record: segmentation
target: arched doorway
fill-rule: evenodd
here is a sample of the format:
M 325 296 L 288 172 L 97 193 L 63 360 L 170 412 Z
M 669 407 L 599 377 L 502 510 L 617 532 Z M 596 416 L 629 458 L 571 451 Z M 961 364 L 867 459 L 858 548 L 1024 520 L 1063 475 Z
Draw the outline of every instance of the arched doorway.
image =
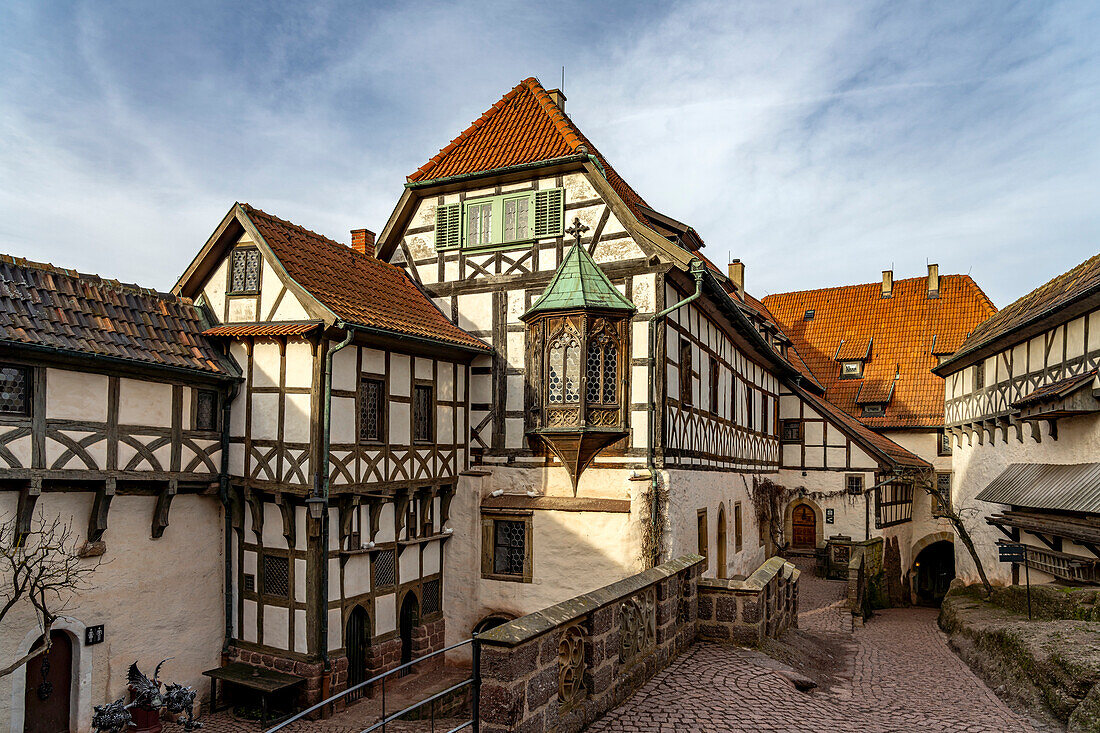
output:
M 507 623 L 513 619 L 512 617 L 502 613 L 494 613 L 485 617 L 475 624 L 472 630 L 472 634 L 480 634 Z
M 348 663 L 348 689 L 363 682 L 370 677 L 370 646 L 371 628 L 369 615 L 362 606 L 356 605 L 350 613 L 345 628 L 345 646 Z M 346 698 L 348 702 L 361 698 L 367 692 L 364 688 L 348 694 Z
M 816 515 L 812 507 L 806 504 L 799 504 L 792 509 L 792 547 L 796 549 L 814 549 L 817 545 L 817 524 Z
M 419 624 L 419 601 L 414 591 L 409 591 L 405 596 L 402 602 L 399 617 L 399 634 L 401 641 L 401 663 L 404 664 L 413 661 L 413 631 Z M 401 672 L 408 675 L 412 671 L 411 667 Z
M 716 569 L 716 577 L 721 578 L 726 578 L 728 573 L 727 558 L 727 527 L 726 514 L 724 505 L 720 505 L 717 520 L 718 525 L 717 530 L 717 546 Z
M 943 540 L 934 542 L 921 550 L 914 561 L 914 590 L 918 603 L 930 605 L 940 605 L 955 575 L 953 542 Z
M 30 661 L 26 669 L 26 683 L 24 701 L 24 733 L 67 733 L 70 729 L 70 717 L 73 650 L 69 635 L 62 631 L 53 630 L 50 636 L 51 646 L 48 652 Z M 44 640 L 40 638 L 33 644 L 36 649 Z

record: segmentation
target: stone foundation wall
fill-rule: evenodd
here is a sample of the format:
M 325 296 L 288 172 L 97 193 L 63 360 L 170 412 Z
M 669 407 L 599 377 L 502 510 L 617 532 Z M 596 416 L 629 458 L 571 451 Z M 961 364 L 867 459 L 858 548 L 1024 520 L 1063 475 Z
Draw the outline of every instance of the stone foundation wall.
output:
M 231 645 L 226 655 L 226 661 L 230 663 L 237 661 L 257 667 L 298 675 L 306 679 L 302 686 L 297 704 L 303 707 L 314 704 L 322 699 L 324 668 L 322 661 L 310 662 L 292 659 L 264 652 L 252 651 Z M 347 659 L 342 657 L 332 659 L 334 678 L 338 668 L 342 672 L 346 681 Z
M 703 557 L 688 555 L 607 586 L 517 619 L 478 636 L 481 654 L 480 720 L 483 733 L 553 730 L 568 733 L 579 731 L 618 704 L 694 642 L 698 579 Z
M 697 637 L 701 640 L 749 645 L 760 644 L 766 636 L 775 638 L 792 626 L 797 626 L 799 570 L 781 557 L 772 557 L 745 580 L 702 578 L 698 584 Z

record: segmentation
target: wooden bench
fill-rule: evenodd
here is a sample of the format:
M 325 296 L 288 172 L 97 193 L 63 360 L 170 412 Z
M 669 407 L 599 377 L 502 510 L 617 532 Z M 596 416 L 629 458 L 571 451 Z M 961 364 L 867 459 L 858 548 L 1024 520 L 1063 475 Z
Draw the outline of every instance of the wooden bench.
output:
M 210 708 L 212 713 L 229 706 L 217 707 L 217 693 L 218 681 L 222 681 L 223 691 L 226 684 L 251 690 L 258 693 L 261 699 L 261 726 L 267 727 L 269 697 L 291 691 L 295 687 L 305 682 L 303 677 L 273 670 L 255 667 L 241 662 L 235 662 L 222 667 L 204 671 L 203 675 L 211 678 Z

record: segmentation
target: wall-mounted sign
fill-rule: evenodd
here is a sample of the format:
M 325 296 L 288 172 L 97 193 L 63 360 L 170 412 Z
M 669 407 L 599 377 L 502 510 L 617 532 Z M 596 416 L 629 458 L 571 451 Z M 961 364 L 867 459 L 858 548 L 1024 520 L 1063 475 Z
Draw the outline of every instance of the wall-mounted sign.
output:
M 828 508 L 830 509 L 826 509 L 825 518 L 825 524 L 834 524 L 834 509 Z
M 85 627 L 84 644 L 88 646 L 100 643 L 104 641 L 104 625 L 96 625 L 94 626 Z

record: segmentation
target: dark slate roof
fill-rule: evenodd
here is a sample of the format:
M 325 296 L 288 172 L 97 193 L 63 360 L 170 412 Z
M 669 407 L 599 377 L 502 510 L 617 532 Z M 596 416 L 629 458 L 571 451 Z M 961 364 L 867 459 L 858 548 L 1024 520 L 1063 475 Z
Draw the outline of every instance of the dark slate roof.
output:
M 314 232 L 243 203 L 241 207 L 291 278 L 339 318 L 349 323 L 392 333 L 428 339 L 479 352 L 492 351 L 489 345 L 452 323 L 400 268 L 366 255 Z
M 948 366 L 959 361 L 968 355 L 996 341 L 1009 337 L 1014 333 L 1056 314 L 1059 310 L 1100 291 L 1100 253 L 1074 268 L 1056 277 L 1007 306 L 977 326 L 950 358 L 934 370 L 941 375 L 956 371 Z
M 1093 513 L 1100 513 L 1100 463 L 1064 464 L 1016 463 L 1010 465 L 975 497 L 979 500 L 1028 508 Z
M 618 310 L 631 312 L 635 310 L 632 303 L 618 291 L 584 248 L 575 243 L 564 258 L 546 289 L 525 314 L 525 318 L 544 311 L 578 309 Z
M 1011 404 L 1012 407 L 1021 408 L 1042 402 L 1051 399 L 1061 399 L 1071 394 L 1092 381 L 1097 375 L 1097 370 L 1092 370 L 1081 374 L 1069 377 L 1038 388 L 1029 393 Z
M 237 369 L 201 334 L 205 327 L 200 312 L 190 299 L 6 255 L 0 255 L 0 343 L 72 354 L 88 354 L 153 367 L 180 369 L 224 377 L 237 377 Z

